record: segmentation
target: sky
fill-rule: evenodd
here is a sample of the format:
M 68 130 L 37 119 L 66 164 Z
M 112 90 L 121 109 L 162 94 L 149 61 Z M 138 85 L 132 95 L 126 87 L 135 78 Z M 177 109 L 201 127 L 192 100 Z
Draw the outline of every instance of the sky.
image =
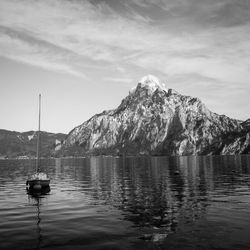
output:
M 42 94 L 42 110 L 41 129 L 46 131 L 67 133 L 94 115 L 103 111 L 116 108 L 143 76 L 153 74 L 169 88 L 173 88 L 182 94 L 197 97 L 203 101 L 211 111 L 237 119 L 244 120 L 250 118 L 250 6 L 250 0 L 80 0 L 0 0 L 0 129 L 23 131 L 36 130 L 38 125 L 38 94 Z

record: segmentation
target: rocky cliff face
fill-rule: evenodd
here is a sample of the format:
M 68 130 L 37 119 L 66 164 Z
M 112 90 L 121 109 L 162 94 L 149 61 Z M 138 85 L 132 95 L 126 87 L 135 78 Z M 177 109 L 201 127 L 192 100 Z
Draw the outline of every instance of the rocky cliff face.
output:
M 249 154 L 250 152 L 250 128 L 249 124 L 250 119 L 246 121 L 241 123 L 242 129 L 239 131 L 235 131 L 229 132 L 222 136 L 221 140 L 216 143 L 213 147 L 210 148 L 214 149 L 215 147 L 216 151 L 211 150 L 210 154 L 211 153 L 217 152 L 224 155 L 241 154 Z
M 244 125 L 240 121 L 216 114 L 207 109 L 205 105 L 197 98 L 182 95 L 172 89 L 167 89 L 154 76 L 145 76 L 121 103 L 118 108 L 98 114 L 71 131 L 67 137 L 64 144 L 64 154 L 71 154 L 76 151 L 81 154 L 88 153 L 102 153 L 106 154 L 110 153 L 115 154 L 119 153 L 138 154 L 173 155 L 212 154 L 242 153 L 249 146 L 249 134 L 247 134 Z M 246 138 L 238 139 L 238 134 Z M 227 134 L 231 136 L 231 140 L 228 140 Z

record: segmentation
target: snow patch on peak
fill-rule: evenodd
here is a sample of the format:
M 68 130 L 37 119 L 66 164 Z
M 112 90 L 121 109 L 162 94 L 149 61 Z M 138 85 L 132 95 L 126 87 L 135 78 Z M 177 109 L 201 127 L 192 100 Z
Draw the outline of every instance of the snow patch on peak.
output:
M 167 92 L 166 86 L 165 88 L 165 84 L 161 83 L 160 82 L 158 78 L 153 75 L 149 75 L 151 74 L 147 75 L 141 78 L 141 81 L 140 79 L 139 83 L 143 89 L 143 87 L 145 87 L 151 90 L 151 92 L 153 92 L 157 89 L 166 90 Z M 137 87 L 136 86 L 134 87 L 129 91 L 130 93 L 130 94 L 135 92 L 135 91 Z
M 136 88 L 136 86 L 135 86 L 131 88 L 129 92 L 129 94 L 133 94 L 135 92 Z
M 143 77 L 142 78 L 139 82 L 140 83 L 144 86 L 146 85 L 151 86 L 160 86 L 160 83 L 158 78 L 152 75 L 148 75 Z

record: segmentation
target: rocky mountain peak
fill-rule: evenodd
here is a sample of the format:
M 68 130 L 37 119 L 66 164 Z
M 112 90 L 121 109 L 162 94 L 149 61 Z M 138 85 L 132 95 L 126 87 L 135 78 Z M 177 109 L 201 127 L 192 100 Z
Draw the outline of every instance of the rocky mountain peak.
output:
M 212 112 L 197 98 L 180 94 L 172 89 L 167 89 L 155 76 L 147 75 L 142 78 L 138 83 L 138 85 L 131 90 L 129 95 L 123 99 L 120 105 L 115 109 L 96 115 L 71 131 L 66 140 L 64 146 L 66 150 L 78 148 L 82 153 L 122 153 L 122 152 L 134 154 L 141 153 L 146 154 L 169 155 L 184 155 L 197 154 L 224 153 L 231 152 L 231 142 L 225 141 L 228 134 L 240 134 L 242 130 L 242 126 L 239 121 Z M 233 147 L 239 146 L 239 152 L 245 152 L 247 145 L 245 136 L 240 142 L 241 144 L 237 142 Z M 224 146 L 227 142 L 229 146 Z

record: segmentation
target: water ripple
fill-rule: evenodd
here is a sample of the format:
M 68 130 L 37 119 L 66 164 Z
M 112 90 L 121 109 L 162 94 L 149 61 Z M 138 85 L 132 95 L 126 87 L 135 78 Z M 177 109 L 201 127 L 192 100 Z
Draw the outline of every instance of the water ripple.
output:
M 73 158 L 43 160 L 43 165 L 51 178 L 51 191 L 47 194 L 35 196 L 26 193 L 25 186 L 26 176 L 33 171 L 33 161 L 0 161 L 0 236 L 0 249 L 104 249 L 206 249 L 210 248 L 233 249 L 248 249 L 250 245 L 248 235 L 250 220 L 250 157 L 243 156 L 236 161 L 234 157 L 129 157 L 119 158 L 107 157 Z

